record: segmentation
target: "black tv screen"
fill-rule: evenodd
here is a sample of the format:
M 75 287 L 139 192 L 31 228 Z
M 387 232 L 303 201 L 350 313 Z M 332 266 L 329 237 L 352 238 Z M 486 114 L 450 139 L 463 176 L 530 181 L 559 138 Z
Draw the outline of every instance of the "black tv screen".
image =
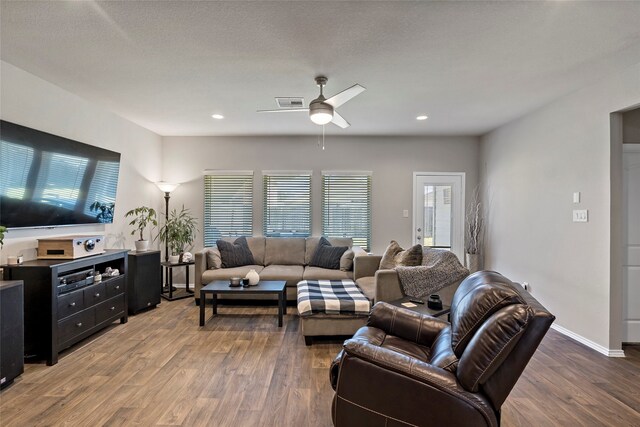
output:
M 12 123 L 0 120 L 0 225 L 10 228 L 37 227 L 99 223 L 109 223 L 113 221 L 120 162 L 120 153 L 107 150 Z

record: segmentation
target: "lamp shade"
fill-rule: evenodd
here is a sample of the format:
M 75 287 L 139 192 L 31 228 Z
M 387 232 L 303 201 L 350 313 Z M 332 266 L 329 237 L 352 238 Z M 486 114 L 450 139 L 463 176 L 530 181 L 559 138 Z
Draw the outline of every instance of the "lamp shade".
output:
M 170 193 L 177 188 L 180 184 L 161 181 L 160 182 L 156 182 L 157 187 L 162 191 L 166 193 Z
M 317 100 L 313 100 L 309 107 L 309 115 L 312 122 L 319 125 L 323 125 L 329 123 L 333 118 L 333 108 L 330 104 Z

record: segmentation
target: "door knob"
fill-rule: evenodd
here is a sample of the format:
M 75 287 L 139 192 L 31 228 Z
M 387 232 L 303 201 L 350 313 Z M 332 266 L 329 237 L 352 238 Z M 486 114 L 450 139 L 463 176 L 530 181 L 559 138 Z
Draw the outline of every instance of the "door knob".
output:
M 417 232 L 421 232 L 422 231 L 421 228 L 417 228 Z
M 416 239 L 418 242 L 421 241 L 421 236 L 417 236 Z

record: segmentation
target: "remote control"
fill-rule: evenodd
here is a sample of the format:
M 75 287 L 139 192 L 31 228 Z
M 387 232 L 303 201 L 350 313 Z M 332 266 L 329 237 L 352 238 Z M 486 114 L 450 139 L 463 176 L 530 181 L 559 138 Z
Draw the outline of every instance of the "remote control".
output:
M 424 302 L 424 301 L 417 299 L 410 299 L 409 301 L 416 304 L 422 304 L 423 306 Z

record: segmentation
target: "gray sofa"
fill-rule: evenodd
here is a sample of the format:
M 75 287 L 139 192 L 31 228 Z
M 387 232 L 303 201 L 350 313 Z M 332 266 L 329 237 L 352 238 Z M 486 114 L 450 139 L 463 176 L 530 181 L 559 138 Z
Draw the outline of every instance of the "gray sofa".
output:
M 200 288 L 214 280 L 227 280 L 233 277 L 244 277 L 251 269 L 255 269 L 261 280 L 285 280 L 287 289 L 287 300 L 297 300 L 297 283 L 302 280 L 343 279 L 354 279 L 353 267 L 346 271 L 314 267 L 309 265 L 321 237 L 296 238 L 258 237 L 247 237 L 247 242 L 256 264 L 232 268 L 217 268 L 216 255 L 217 247 L 205 248 L 195 254 L 195 287 L 196 303 L 199 304 L 199 296 Z M 353 249 L 354 259 L 368 254 L 358 246 L 353 246 L 351 238 L 327 238 L 333 246 L 346 246 Z M 224 238 L 225 241 L 233 242 L 236 238 Z M 252 299 L 257 299 L 260 295 L 253 295 Z

